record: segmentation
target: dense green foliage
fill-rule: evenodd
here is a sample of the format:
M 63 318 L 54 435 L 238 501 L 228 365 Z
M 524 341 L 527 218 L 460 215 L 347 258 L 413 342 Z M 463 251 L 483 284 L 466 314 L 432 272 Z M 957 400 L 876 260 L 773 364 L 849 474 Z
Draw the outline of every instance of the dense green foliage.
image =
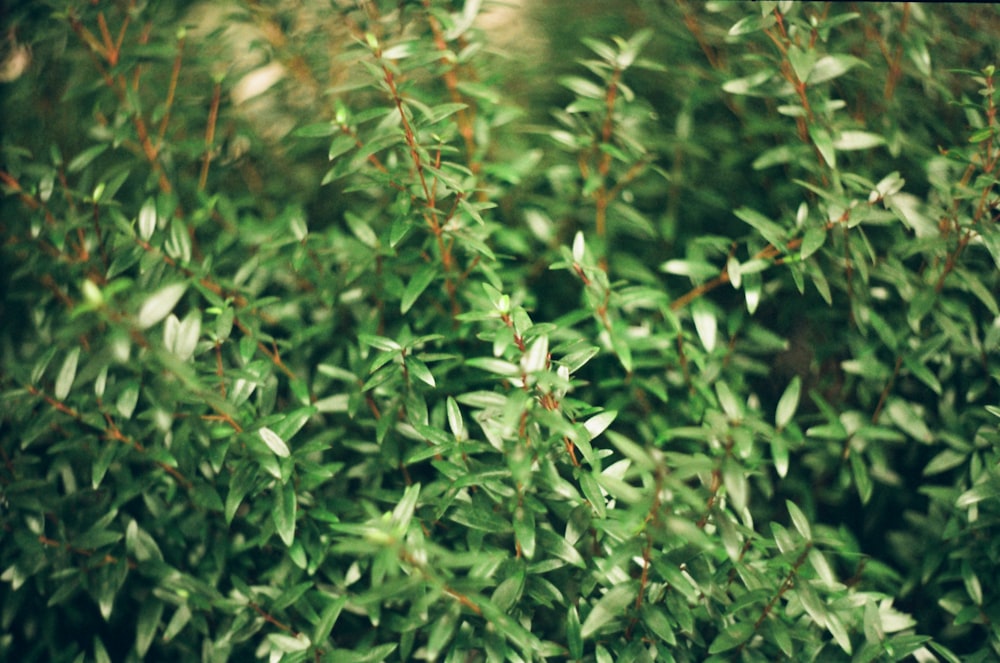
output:
M 996 9 L 908 4 L 635 2 L 607 15 L 602 3 L 547 2 L 521 16 L 533 39 L 482 30 L 477 1 L 234 3 L 212 13 L 196 3 L 46 1 L 7 11 L 8 57 L 30 44 L 32 63 L 4 84 L 0 232 L 0 659 L 24 661 L 332 661 L 811 661 L 988 661 L 1000 656 L 1000 226 Z

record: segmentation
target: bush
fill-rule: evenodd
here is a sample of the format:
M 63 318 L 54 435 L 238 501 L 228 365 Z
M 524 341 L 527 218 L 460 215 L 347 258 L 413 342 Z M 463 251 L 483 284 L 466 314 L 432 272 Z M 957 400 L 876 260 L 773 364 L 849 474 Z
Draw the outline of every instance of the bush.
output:
M 236 3 L 212 19 L 206 4 L 38 2 L 10 13 L 2 154 L 3 371 L 0 380 L 2 655 L 9 660 L 531 661 L 992 660 L 1000 654 L 1000 432 L 1000 276 L 995 10 L 910 4 L 641 3 L 605 20 L 590 3 L 546 6 L 549 43 L 514 61 L 476 25 L 480 2 Z M 590 25 L 582 50 L 558 37 Z

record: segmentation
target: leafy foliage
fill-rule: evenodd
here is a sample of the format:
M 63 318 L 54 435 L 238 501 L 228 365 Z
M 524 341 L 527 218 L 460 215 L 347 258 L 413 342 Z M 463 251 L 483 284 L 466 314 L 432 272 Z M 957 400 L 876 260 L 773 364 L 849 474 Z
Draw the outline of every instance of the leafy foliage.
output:
M 510 71 L 532 65 L 504 59 L 477 24 L 481 3 L 421 2 L 227 5 L 218 29 L 185 27 L 205 19 L 200 5 L 48 2 L 14 12 L 11 36 L 32 42 L 33 64 L 8 86 L 0 179 L 3 189 L 0 529 L 0 654 L 13 660 L 535 661 L 991 660 L 999 654 L 1000 372 L 997 79 L 994 62 L 996 11 L 957 7 L 791 3 L 639 3 L 616 35 L 589 34 L 579 50 L 553 34 L 551 62 L 536 97 Z M 561 107 L 539 113 L 538 98 Z

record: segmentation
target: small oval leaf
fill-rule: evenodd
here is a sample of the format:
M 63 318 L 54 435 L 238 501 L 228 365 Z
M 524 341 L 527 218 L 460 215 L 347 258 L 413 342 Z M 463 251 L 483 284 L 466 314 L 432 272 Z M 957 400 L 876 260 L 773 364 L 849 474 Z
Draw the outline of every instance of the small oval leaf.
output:
M 279 457 L 290 457 L 290 452 L 285 442 L 277 434 L 267 427 L 263 427 L 258 430 L 258 434 L 268 447 Z

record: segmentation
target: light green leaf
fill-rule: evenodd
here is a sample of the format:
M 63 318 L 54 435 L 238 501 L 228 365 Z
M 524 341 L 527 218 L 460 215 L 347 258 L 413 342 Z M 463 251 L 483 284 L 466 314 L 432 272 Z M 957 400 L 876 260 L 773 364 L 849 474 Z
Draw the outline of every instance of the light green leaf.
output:
M 583 424 L 589 435 L 591 440 L 593 440 L 607 429 L 617 416 L 617 411 L 606 411 L 593 416 Z
M 1000 498 L 1000 479 L 996 478 L 991 479 L 978 484 L 960 495 L 956 502 L 956 506 L 963 509 L 978 503 L 983 500 Z
M 733 394 L 726 382 L 719 380 L 715 386 L 719 403 L 730 422 L 735 422 L 740 421 L 743 416 L 743 410 L 739 402 Z
M 523 372 L 528 374 L 543 370 L 545 369 L 548 358 L 548 337 L 545 335 L 541 335 L 533 341 L 521 359 L 520 363 Z
M 479 358 L 474 358 L 466 360 L 467 365 L 492 373 L 504 376 L 514 376 L 519 374 L 519 369 L 515 364 L 502 360 L 489 357 L 483 357 Z
M 842 622 L 836 613 L 831 612 L 826 615 L 826 626 L 838 644 L 845 653 L 849 655 L 852 653 L 852 646 L 850 638 Z
M 413 515 L 419 497 L 421 485 L 418 483 L 414 483 L 406 488 L 402 497 L 393 509 L 392 516 L 393 527 L 400 535 L 405 534 Z
M 376 248 L 378 244 L 378 239 L 376 234 L 369 224 L 355 213 L 349 211 L 344 213 L 344 219 L 352 233 L 364 244 L 370 248 Z
M 54 388 L 54 395 L 55 399 L 61 401 L 65 399 L 71 391 L 72 385 L 75 379 L 80 351 L 80 347 L 76 346 L 67 355 L 61 367 L 56 380 Z
M 186 290 L 188 284 L 182 283 L 173 283 L 162 287 L 152 294 L 143 304 L 137 316 L 137 324 L 140 329 L 146 329 L 163 320 L 174 308 Z
M 785 478 L 787 474 L 789 466 L 789 452 L 788 443 L 782 435 L 779 434 L 772 437 L 771 442 L 771 452 L 776 472 L 780 478 Z
M 809 134 L 814 144 L 828 167 L 832 169 L 836 169 L 836 152 L 832 138 L 826 129 L 815 125 L 809 125 Z
M 783 430 L 793 418 L 799 402 L 801 389 L 801 378 L 796 375 L 790 382 L 780 398 L 776 409 L 775 420 L 775 426 L 778 431 Z
M 435 387 L 436 383 L 432 373 L 424 362 L 413 357 L 406 358 L 405 365 L 412 376 L 431 387 Z
M 834 79 L 842 75 L 857 65 L 869 66 L 863 60 L 849 55 L 838 54 L 825 56 L 817 60 L 811 71 L 808 82 L 811 86 Z
M 285 458 L 290 456 L 290 451 L 285 442 L 273 431 L 267 427 L 262 427 L 258 430 L 258 434 L 268 447 L 279 457 Z
M 809 522 L 802 511 L 795 503 L 790 500 L 786 500 L 786 505 L 793 524 L 800 534 L 808 541 L 812 539 L 811 530 Z
M 448 396 L 446 400 L 446 407 L 447 417 L 450 429 L 455 438 L 460 441 L 466 439 L 466 434 L 464 422 L 461 411 L 457 403 L 453 397 Z
M 574 566 L 581 568 L 585 568 L 585 561 L 579 551 L 564 538 L 552 530 L 545 528 L 538 528 L 537 533 L 537 537 L 545 553 L 550 554 Z
M 309 639 L 303 634 L 299 634 L 298 637 L 281 633 L 269 633 L 266 638 L 274 647 L 278 651 L 284 653 L 298 652 L 306 650 L 310 645 Z
M 799 81 L 806 82 L 817 60 L 817 52 L 811 48 L 804 50 L 795 45 L 791 45 L 787 51 L 787 56 L 794 72 Z
M 704 299 L 700 298 L 694 301 L 691 305 L 691 316 L 694 320 L 694 328 L 698 333 L 698 337 L 706 351 L 710 352 L 715 349 L 716 336 L 718 329 L 718 322 L 715 317 L 715 312 L 709 304 Z
M 153 198 L 147 198 L 140 210 L 138 218 L 138 224 L 139 234 L 142 239 L 147 241 L 152 237 L 157 225 L 157 214 L 155 202 Z
M 730 29 L 728 33 L 730 37 L 742 35 L 764 30 L 774 25 L 777 20 L 773 13 L 759 16 L 755 15 L 745 16 L 735 23 Z
M 680 259 L 673 259 L 665 262 L 660 265 L 659 269 L 664 272 L 677 275 L 687 276 L 697 281 L 701 281 L 709 279 L 715 276 L 719 273 L 719 269 L 707 261 Z
M 833 147 L 838 150 L 848 151 L 869 149 L 881 145 L 885 144 L 885 139 L 877 134 L 862 131 L 850 130 L 845 130 L 840 132 L 836 139 L 833 142 Z

